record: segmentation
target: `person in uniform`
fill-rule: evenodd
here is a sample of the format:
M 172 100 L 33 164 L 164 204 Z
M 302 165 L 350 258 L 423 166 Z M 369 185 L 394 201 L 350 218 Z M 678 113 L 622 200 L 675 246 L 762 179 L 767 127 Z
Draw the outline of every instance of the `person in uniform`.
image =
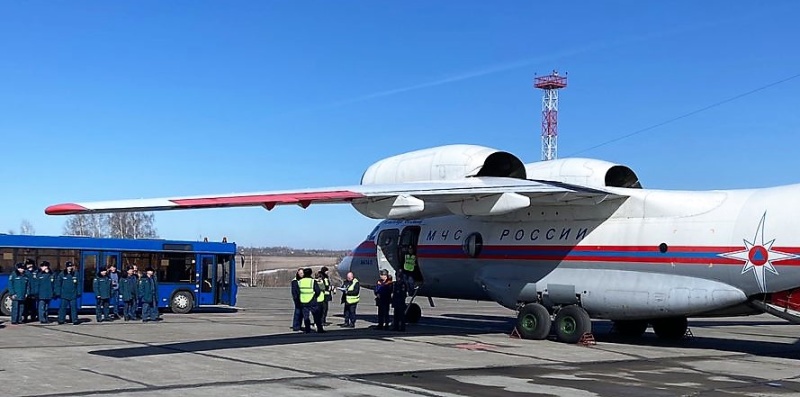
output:
M 158 321 L 158 310 L 157 285 L 154 276 L 154 270 L 151 268 L 147 268 L 146 271 L 145 276 L 139 280 L 138 289 L 138 295 L 141 299 L 142 305 L 142 322 L 154 321 Z
M 313 316 L 316 308 L 317 299 L 321 293 L 317 284 L 313 278 L 311 269 L 304 269 L 302 278 L 298 281 L 299 295 L 299 299 L 302 306 L 303 322 L 303 333 L 310 333 L 311 319 L 310 317 Z M 321 324 L 317 324 L 317 328 L 320 329 Z
M 392 330 L 403 332 L 406 328 L 405 314 L 406 308 L 406 300 L 408 293 L 408 284 L 404 282 L 393 282 L 392 299 L 392 306 L 394 310 L 393 323 Z M 397 275 L 399 281 L 403 276 L 402 271 L 398 270 Z
M 60 274 L 56 279 L 55 291 L 56 297 L 60 298 L 60 302 L 58 316 L 58 323 L 63 325 L 66 321 L 66 309 L 70 308 L 70 319 L 73 325 L 79 325 L 80 322 L 77 316 L 78 307 L 77 306 L 77 300 L 81 295 L 80 291 L 79 278 L 73 263 L 70 261 L 65 262 L 65 271 Z
M 38 272 L 36 268 L 36 262 L 32 259 L 27 259 L 25 262 L 26 269 L 25 273 L 29 281 L 29 293 L 24 302 L 23 319 L 24 322 L 38 321 L 37 298 L 38 291 L 35 284 L 37 280 L 36 277 Z
M 136 276 L 134 267 L 129 266 L 126 270 L 127 275 L 120 280 L 120 289 L 124 305 L 123 310 L 123 315 L 124 321 L 128 321 L 136 319 L 136 315 L 138 288 L 138 279 Z
M 291 283 L 291 293 L 294 306 L 292 325 L 291 329 L 294 331 L 300 331 L 302 323 L 303 316 L 302 309 L 302 304 L 300 300 L 300 295 L 299 282 L 303 277 L 304 273 L 302 268 L 299 268 L 296 273 L 295 279 Z
M 327 321 L 327 317 L 329 308 L 329 304 L 332 300 L 332 293 L 333 289 L 328 272 L 329 269 L 325 266 L 323 266 L 318 273 L 319 277 L 322 281 L 322 285 L 321 285 L 324 297 L 324 301 L 321 306 L 321 319 L 322 323 L 326 326 L 331 324 Z
M 47 324 L 50 322 L 48 316 L 50 303 L 55 293 L 55 288 L 56 276 L 50 269 L 50 264 L 47 260 L 40 263 L 40 269 L 36 277 L 36 284 L 38 300 L 37 303 L 39 320 L 41 324 Z
M 110 321 L 109 314 L 109 303 L 112 291 L 111 281 L 108 275 L 108 272 L 106 268 L 100 268 L 98 273 L 93 280 L 93 289 L 96 299 L 95 309 L 97 322 Z
M 14 325 L 20 324 L 24 319 L 23 314 L 25 307 L 26 300 L 30 291 L 30 279 L 26 272 L 25 265 L 22 263 L 16 263 L 16 271 L 9 276 L 8 285 L 8 292 L 12 301 L 11 314 L 11 324 Z
M 322 320 L 322 306 L 325 302 L 324 287 L 318 273 L 314 280 L 314 296 L 313 305 L 311 313 L 313 318 L 313 321 L 317 329 L 317 333 L 325 333 L 324 324 Z M 305 270 L 309 273 L 310 278 L 312 271 L 310 268 Z
M 353 272 L 348 272 L 346 276 L 346 280 L 339 289 L 343 292 L 342 301 L 344 305 L 344 314 L 345 322 L 341 325 L 344 327 L 354 328 L 356 320 L 356 311 L 360 296 L 360 285 L 357 278 L 355 278 Z
M 389 314 L 392 301 L 392 294 L 393 282 L 386 269 L 382 269 L 380 272 L 380 278 L 377 280 L 374 291 L 376 304 L 378 308 L 378 317 L 376 329 L 380 330 L 389 329 L 390 323 Z
M 416 281 L 415 276 L 417 272 L 417 257 L 413 246 L 408 246 L 404 258 L 403 272 L 405 276 L 405 279 L 408 284 L 408 289 L 410 290 L 414 289 L 416 285 Z
M 108 267 L 108 277 L 111 283 L 111 292 L 109 300 L 110 316 L 114 319 L 120 319 L 119 312 L 120 284 L 120 275 L 114 263 L 111 263 Z

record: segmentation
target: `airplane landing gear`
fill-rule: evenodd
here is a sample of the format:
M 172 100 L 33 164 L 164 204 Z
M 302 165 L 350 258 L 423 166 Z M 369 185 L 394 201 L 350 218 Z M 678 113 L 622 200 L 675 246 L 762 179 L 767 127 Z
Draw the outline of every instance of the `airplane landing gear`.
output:
M 406 317 L 406 321 L 409 323 L 417 323 L 420 319 L 422 314 L 421 309 L 419 305 L 415 303 L 411 303 L 407 308 Z
M 676 317 L 672 318 L 668 318 L 653 320 L 651 322 L 654 331 L 659 338 L 667 340 L 680 340 L 685 336 L 688 328 L 688 320 L 684 317 Z
M 541 340 L 547 338 L 550 332 L 552 323 L 550 315 L 545 307 L 538 303 L 530 303 L 520 308 L 517 319 L 517 329 L 521 337 L 525 339 Z
M 583 335 L 591 332 L 592 326 L 591 320 L 589 314 L 582 307 L 575 305 L 570 305 L 562 308 L 558 311 L 555 317 L 555 330 L 558 341 L 573 344 L 578 343 Z
M 617 320 L 613 322 L 614 326 L 614 331 L 619 335 L 626 338 L 637 338 L 642 336 L 646 331 L 648 327 L 648 322 L 645 320 Z

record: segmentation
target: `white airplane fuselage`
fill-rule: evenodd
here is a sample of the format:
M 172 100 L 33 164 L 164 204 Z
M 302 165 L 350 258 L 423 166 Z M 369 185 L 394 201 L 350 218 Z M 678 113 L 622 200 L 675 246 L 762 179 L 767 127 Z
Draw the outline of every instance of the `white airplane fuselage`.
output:
M 388 220 L 381 222 L 362 244 L 343 260 L 339 272 L 353 271 L 364 285 L 370 286 L 378 276 L 378 269 L 403 267 L 397 244 L 412 242 L 416 246 L 419 268 L 424 280 L 419 296 L 496 301 L 507 308 L 516 308 L 525 303 L 538 301 L 549 307 L 579 303 L 593 318 L 622 319 L 642 319 L 734 313 L 751 299 L 800 287 L 800 234 L 796 233 L 800 219 L 800 184 L 763 189 L 693 192 L 614 188 L 606 189 L 628 197 L 590 205 L 542 205 L 500 216 L 484 217 L 445 216 L 416 220 Z M 404 229 L 410 233 L 402 243 Z

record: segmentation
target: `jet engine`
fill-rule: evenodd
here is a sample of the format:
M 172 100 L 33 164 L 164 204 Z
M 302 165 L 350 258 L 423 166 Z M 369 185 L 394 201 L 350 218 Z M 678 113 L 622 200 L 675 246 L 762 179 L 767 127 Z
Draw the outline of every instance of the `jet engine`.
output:
M 361 181 L 361 185 L 374 184 L 389 184 L 409 182 L 452 180 L 462 179 L 466 177 L 478 176 L 508 177 L 526 179 L 525 165 L 515 156 L 509 153 L 486 147 L 474 145 L 448 145 L 405 153 L 381 160 L 370 166 L 363 175 Z
M 592 187 L 607 187 L 642 188 L 638 176 L 629 167 L 600 160 L 583 158 L 567 158 L 561 159 L 525 164 L 527 179 L 553 181 Z

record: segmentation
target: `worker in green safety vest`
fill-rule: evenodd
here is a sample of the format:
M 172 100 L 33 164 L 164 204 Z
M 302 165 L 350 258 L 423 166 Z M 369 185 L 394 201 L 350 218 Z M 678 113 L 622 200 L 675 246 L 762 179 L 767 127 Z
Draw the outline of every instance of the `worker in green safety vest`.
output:
M 360 285 L 358 279 L 355 278 L 353 272 L 348 272 L 346 276 L 346 280 L 340 288 L 338 289 L 343 292 L 342 301 L 344 305 L 344 314 L 345 322 L 340 326 L 354 328 L 356 320 L 356 310 L 360 297 Z
M 415 283 L 416 281 L 415 276 L 417 272 L 417 257 L 413 246 L 408 246 L 406 252 L 404 259 L 403 273 L 405 277 L 405 281 L 408 285 L 408 290 L 413 290 L 415 287 Z
M 308 333 L 311 331 L 310 326 L 310 316 L 314 317 L 318 333 L 325 333 L 323 327 L 318 315 L 318 299 L 323 296 L 322 292 L 317 283 L 312 276 L 313 272 L 309 267 L 303 270 L 304 275 L 302 279 L 298 280 L 298 284 L 300 295 L 300 303 L 302 304 L 304 333 Z

